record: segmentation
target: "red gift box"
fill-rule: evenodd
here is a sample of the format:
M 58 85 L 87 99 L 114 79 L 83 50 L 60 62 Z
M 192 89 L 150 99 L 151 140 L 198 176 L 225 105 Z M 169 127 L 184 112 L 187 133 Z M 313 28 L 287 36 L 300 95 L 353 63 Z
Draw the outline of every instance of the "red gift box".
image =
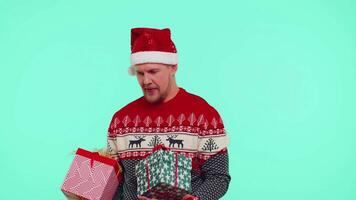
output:
M 92 152 L 79 148 L 73 161 L 61 187 L 62 192 L 69 198 L 72 198 L 88 200 L 112 200 L 119 184 L 122 178 L 121 168 L 116 160 L 106 157 L 100 155 L 96 152 Z

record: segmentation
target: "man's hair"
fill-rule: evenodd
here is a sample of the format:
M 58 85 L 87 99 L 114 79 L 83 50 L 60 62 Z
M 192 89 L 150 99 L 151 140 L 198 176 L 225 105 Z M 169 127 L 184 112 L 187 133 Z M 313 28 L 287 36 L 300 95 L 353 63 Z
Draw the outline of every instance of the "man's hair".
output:
M 137 73 L 136 69 L 136 65 L 133 65 L 128 68 L 128 72 L 131 76 L 135 76 Z M 177 65 L 176 63 L 175 65 L 163 64 L 166 65 L 168 67 Z

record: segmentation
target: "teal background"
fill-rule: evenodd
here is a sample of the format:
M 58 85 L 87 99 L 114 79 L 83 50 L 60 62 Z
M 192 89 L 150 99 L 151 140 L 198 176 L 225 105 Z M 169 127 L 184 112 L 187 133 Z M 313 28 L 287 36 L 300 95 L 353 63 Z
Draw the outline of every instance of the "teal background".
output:
M 179 53 L 180 62 L 177 77 L 179 85 L 189 91 L 203 97 L 220 112 L 231 140 L 229 148 L 231 179 L 229 190 L 223 199 L 256 200 L 356 200 L 356 104 L 356 2 L 351 0 L 327 1 L 283 1 L 279 0 L 221 1 L 73 1 L 66 0 L 38 1 L 1 0 L 0 5 L 0 149 L 1 166 L 0 199 L 65 199 L 60 190 L 61 184 L 72 160 L 71 152 L 78 147 L 90 149 L 103 147 L 106 143 L 106 132 L 111 118 L 115 111 L 141 95 L 136 79 L 127 75 L 130 52 L 130 28 L 138 27 L 170 28 Z

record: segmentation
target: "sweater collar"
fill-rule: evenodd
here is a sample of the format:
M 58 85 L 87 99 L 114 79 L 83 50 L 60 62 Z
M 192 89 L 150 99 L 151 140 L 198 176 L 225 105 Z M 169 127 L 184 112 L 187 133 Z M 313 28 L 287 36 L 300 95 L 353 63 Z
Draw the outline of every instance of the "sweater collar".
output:
M 171 99 L 165 102 L 157 103 L 159 104 L 154 104 L 147 102 L 145 98 L 143 97 L 142 96 L 143 102 L 144 102 L 146 106 L 156 108 L 161 107 L 165 107 L 169 106 L 175 102 L 183 96 L 186 92 L 183 88 L 179 87 L 178 86 L 179 90 L 178 93 Z

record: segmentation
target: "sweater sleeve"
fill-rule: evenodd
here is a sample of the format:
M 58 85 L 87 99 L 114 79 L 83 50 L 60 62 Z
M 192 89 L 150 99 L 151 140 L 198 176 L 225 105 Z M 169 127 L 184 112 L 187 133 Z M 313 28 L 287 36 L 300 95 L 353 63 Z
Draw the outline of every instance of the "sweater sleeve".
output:
M 201 200 L 217 200 L 223 196 L 227 192 L 231 178 L 229 174 L 229 167 L 228 154 L 226 150 L 225 153 L 220 153 L 213 156 L 206 160 L 200 168 L 201 174 L 203 181 L 199 187 L 194 191 L 193 190 L 193 195 L 197 197 Z
M 107 132 L 107 141 L 106 150 L 110 157 L 116 160 L 117 160 L 118 164 L 122 167 L 122 164 L 118 158 L 118 155 L 116 143 L 116 135 L 114 131 L 115 125 L 116 127 L 115 115 L 114 115 L 109 125 Z M 123 191 L 124 175 L 123 178 L 121 181 L 121 182 L 117 188 L 116 192 L 114 196 L 113 200 L 119 200 L 123 199 Z M 122 172 L 123 174 L 123 171 Z
M 122 181 L 117 188 L 116 192 L 113 198 L 113 200 L 122 200 L 123 198 L 123 181 L 124 183 L 123 179 Z
M 107 143 L 106 148 L 107 152 L 110 156 L 112 158 L 116 160 L 118 160 L 118 153 L 117 148 L 116 135 L 115 130 L 117 122 L 117 120 L 114 115 L 111 120 L 111 121 L 107 130 Z
M 200 127 L 198 143 L 198 159 L 203 161 L 199 164 L 200 178 L 199 184 L 194 187 L 193 194 L 201 200 L 216 200 L 222 197 L 227 192 L 231 178 L 229 174 L 229 163 L 227 147 L 229 143 L 229 139 L 227 134 L 221 117 L 217 110 L 211 106 L 207 106 L 205 110 L 205 116 L 198 120 Z

